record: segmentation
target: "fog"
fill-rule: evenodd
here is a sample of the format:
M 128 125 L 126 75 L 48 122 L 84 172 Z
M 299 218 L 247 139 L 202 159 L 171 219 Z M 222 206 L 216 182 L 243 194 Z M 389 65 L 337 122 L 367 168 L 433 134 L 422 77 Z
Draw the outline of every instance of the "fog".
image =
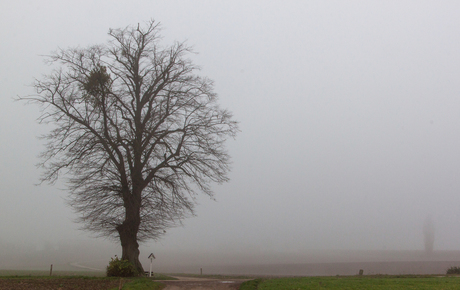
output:
M 457 259 L 460 248 L 460 66 L 460 1 L 129 1 L 3 1 L 0 11 L 0 255 L 0 268 L 45 268 L 52 264 L 78 264 L 101 269 L 121 249 L 116 243 L 92 237 L 73 222 L 76 216 L 66 204 L 67 193 L 63 184 L 35 186 L 39 182 L 38 155 L 45 147 L 38 137 L 50 128 L 36 123 L 39 112 L 37 107 L 14 101 L 14 97 L 32 94 L 31 83 L 50 70 L 42 57 L 59 48 L 82 47 L 107 41 L 109 28 L 125 27 L 153 19 L 162 23 L 163 43 L 186 40 L 199 53 L 190 57 L 202 67 L 201 74 L 214 80 L 221 106 L 229 109 L 240 123 L 241 133 L 227 144 L 233 160 L 229 183 L 214 186 L 215 201 L 203 195 L 197 198 L 196 216 L 183 221 L 183 226 L 167 230 L 164 238 L 141 245 L 141 261 L 147 269 L 149 253 L 155 253 L 157 270 L 168 270 L 181 265 L 198 269 L 203 265 L 340 262 Z

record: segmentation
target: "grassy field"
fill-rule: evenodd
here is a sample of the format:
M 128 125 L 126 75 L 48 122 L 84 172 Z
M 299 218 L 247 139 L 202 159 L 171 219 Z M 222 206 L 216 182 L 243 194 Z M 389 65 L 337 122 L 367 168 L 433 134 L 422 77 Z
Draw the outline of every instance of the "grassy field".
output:
M 445 290 L 452 289 L 460 289 L 460 277 L 456 276 L 445 276 L 433 275 L 417 276 L 413 275 L 403 276 L 396 276 L 379 275 L 375 276 L 339 276 L 329 277 L 325 276 L 317 277 L 295 277 L 273 278 L 260 278 L 242 283 L 240 290 L 267 290 L 284 289 L 288 290 L 311 289 L 353 289 L 358 290 L 363 289 L 421 289 L 432 290 L 441 289 Z M 24 271 L 0 270 L 0 290 L 4 286 L 12 285 L 15 280 L 27 287 L 23 288 L 14 288 L 10 286 L 3 289 L 36 289 L 32 286 L 37 283 L 49 285 L 48 289 L 75 289 L 66 287 L 67 284 L 74 286 L 78 284 L 81 289 L 101 289 L 114 290 L 118 289 L 119 285 L 123 285 L 123 290 L 133 290 L 162 289 L 163 285 L 148 278 L 107 278 L 95 276 L 98 272 L 66 272 L 62 271 L 55 273 L 51 276 L 43 271 Z M 205 277 L 221 279 L 230 278 L 250 278 L 220 275 L 185 275 L 190 276 L 205 278 Z M 155 278 L 159 280 L 175 279 L 162 274 L 155 274 Z M 80 275 L 86 273 L 86 276 Z M 6 283 L 8 279 L 10 284 Z
M 148 278 L 137 278 L 133 279 L 129 282 L 123 285 L 123 286 L 122 290 L 158 290 L 163 289 L 163 285 L 157 282 L 155 282 Z
M 283 289 L 287 290 L 312 289 L 352 289 L 356 290 L 363 289 L 421 289 L 432 290 L 441 289 L 445 290 L 450 289 L 460 289 L 460 277 L 446 276 L 369 276 L 357 277 L 345 276 L 343 277 L 308 277 L 288 278 L 258 279 L 243 283 L 240 290 L 268 290 Z

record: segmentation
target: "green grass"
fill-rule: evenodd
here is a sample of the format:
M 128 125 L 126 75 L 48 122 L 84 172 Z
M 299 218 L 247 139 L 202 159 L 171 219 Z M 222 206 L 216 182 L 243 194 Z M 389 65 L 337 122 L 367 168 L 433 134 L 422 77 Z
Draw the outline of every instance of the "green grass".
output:
M 421 289 L 432 290 L 441 289 L 445 290 L 450 289 L 460 289 L 460 278 L 456 277 L 419 276 L 385 276 L 349 277 L 310 277 L 288 278 L 265 279 L 259 280 L 248 281 L 242 284 L 240 290 L 251 290 L 255 289 L 262 290 L 268 290 L 283 289 L 287 290 L 320 289 L 351 289 L 355 290 L 366 289 Z
M 247 281 L 242 284 L 239 290 L 254 290 L 258 289 L 259 284 L 264 280 L 260 279 L 255 279 L 253 280 Z
M 160 283 L 152 281 L 152 279 L 146 278 L 130 278 L 130 281 L 123 285 L 123 286 L 122 290 L 159 290 L 164 288 L 164 285 Z

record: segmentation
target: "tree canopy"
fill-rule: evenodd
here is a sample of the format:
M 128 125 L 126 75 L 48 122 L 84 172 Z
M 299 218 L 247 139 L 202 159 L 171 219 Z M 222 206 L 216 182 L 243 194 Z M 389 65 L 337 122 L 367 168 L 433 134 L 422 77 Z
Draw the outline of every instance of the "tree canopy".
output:
M 42 109 L 40 121 L 54 124 L 53 129 L 46 135 L 47 145 L 42 155 L 43 181 L 54 182 L 63 174 L 67 177 L 70 194 L 69 201 L 78 214 L 84 229 L 121 241 L 123 252 L 122 258 L 130 260 L 141 271 L 143 266 L 138 262 L 139 242 L 159 238 L 166 228 L 173 226 L 184 217 L 193 212 L 194 194 L 202 193 L 212 196 L 211 184 L 226 182 L 229 169 L 229 156 L 225 147 L 225 140 L 236 136 L 238 127 L 230 112 L 219 107 L 211 79 L 197 75 L 199 68 L 187 57 L 192 50 L 184 43 L 177 42 L 166 47 L 160 46 L 159 25 L 151 20 L 145 27 L 129 27 L 109 31 L 110 41 L 104 44 L 83 48 L 62 49 L 51 55 L 49 60 L 58 66 L 53 72 L 35 83 L 37 94 L 23 99 L 40 104 Z

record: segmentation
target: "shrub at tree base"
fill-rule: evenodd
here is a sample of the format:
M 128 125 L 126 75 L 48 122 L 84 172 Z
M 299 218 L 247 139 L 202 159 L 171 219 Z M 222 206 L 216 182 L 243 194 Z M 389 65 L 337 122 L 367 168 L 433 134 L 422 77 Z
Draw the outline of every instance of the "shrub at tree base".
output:
M 460 267 L 456 267 L 454 266 L 450 268 L 446 271 L 446 274 L 460 274 Z
M 256 279 L 252 280 L 246 281 L 242 283 L 239 289 L 242 290 L 257 290 L 259 285 L 262 281 L 262 279 Z
M 138 273 L 135 268 L 134 265 L 127 260 L 120 259 L 116 256 L 114 260 L 112 257 L 107 268 L 107 277 L 131 277 L 138 276 Z

